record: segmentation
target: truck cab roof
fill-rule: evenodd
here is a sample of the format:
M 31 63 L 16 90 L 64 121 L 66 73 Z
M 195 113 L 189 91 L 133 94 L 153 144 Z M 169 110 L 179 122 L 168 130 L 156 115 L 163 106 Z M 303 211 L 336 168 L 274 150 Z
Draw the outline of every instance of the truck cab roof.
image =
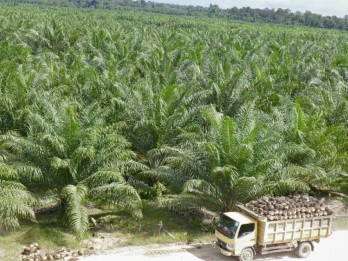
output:
M 257 223 L 256 222 L 256 220 L 249 217 L 241 213 L 237 212 L 225 212 L 223 214 L 232 219 L 239 222 L 241 224 Z

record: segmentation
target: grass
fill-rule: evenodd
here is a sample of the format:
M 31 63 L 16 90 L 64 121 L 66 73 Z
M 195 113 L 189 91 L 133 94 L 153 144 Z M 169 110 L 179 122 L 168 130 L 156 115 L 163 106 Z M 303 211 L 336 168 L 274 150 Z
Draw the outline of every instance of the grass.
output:
M 115 243 L 111 247 L 130 245 L 138 245 L 172 243 L 190 243 L 209 242 L 212 240 L 213 230 L 203 233 L 200 223 L 191 218 L 184 217 L 152 204 L 144 204 L 143 211 L 144 217 L 138 221 L 124 212 L 120 211 L 101 210 L 93 208 L 89 209 L 90 215 L 96 219 L 99 225 L 98 229 L 91 229 L 90 238 L 97 237 L 106 237 L 115 239 Z M 77 249 L 84 246 L 85 242 L 78 242 L 73 234 L 63 227 L 60 215 L 56 214 L 47 214 L 36 217 L 39 222 L 34 224 L 23 224 L 19 230 L 4 233 L 0 233 L 0 260 L 13 261 L 20 260 L 20 254 L 24 246 L 37 241 L 44 250 L 56 250 L 65 247 L 73 249 Z M 159 232 L 159 226 L 160 220 L 163 225 L 163 229 Z
M 188 243 L 205 241 L 213 235 L 213 230 L 207 232 L 203 232 L 200 222 L 188 217 L 183 217 L 182 215 L 176 214 L 165 209 L 161 209 L 152 204 L 144 204 L 143 211 L 143 218 L 138 220 L 131 217 L 121 212 L 115 213 L 117 214 L 106 213 L 95 215 L 103 227 L 111 231 L 116 231 L 123 234 L 125 238 L 125 244 L 136 245 L 140 245 L 162 243 L 170 243 L 179 242 Z M 162 230 L 160 229 L 159 223 L 163 224 Z
M 37 218 L 39 222 L 35 224 L 23 224 L 18 230 L 10 232 L 0 232 L 0 260 L 13 261 L 20 260 L 20 254 L 23 250 L 23 246 L 36 242 L 44 249 L 49 250 L 56 250 L 62 247 L 76 248 L 80 245 L 76 240 L 74 235 L 71 234 L 60 226 L 58 221 L 60 216 L 49 214 L 51 215 L 38 216 Z

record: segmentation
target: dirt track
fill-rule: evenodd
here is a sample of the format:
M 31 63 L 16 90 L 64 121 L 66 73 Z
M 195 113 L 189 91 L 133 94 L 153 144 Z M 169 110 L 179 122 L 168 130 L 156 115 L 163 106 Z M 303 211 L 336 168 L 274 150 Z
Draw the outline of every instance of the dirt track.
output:
M 130 260 L 135 261 L 159 260 L 170 261 L 176 261 L 180 260 L 187 261 L 218 261 L 235 261 L 239 259 L 232 257 L 227 257 L 220 254 L 218 250 L 212 248 L 209 244 L 200 246 L 178 245 L 172 245 L 160 246 L 128 247 L 119 248 L 114 250 L 108 254 L 90 256 L 80 259 L 84 261 L 112 261 L 119 260 L 126 261 Z M 335 231 L 328 239 L 322 239 L 320 243 L 315 245 L 315 249 L 305 261 L 348 261 L 348 230 L 344 230 L 342 231 Z M 279 260 L 283 261 L 300 260 L 292 253 L 280 253 L 282 254 L 277 254 L 262 256 L 258 256 L 254 259 L 260 261 L 275 261 Z

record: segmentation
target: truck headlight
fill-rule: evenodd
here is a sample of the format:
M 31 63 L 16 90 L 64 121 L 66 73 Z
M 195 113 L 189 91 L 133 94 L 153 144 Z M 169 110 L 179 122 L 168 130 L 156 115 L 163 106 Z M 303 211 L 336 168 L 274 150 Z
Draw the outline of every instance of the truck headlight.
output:
M 235 244 L 226 244 L 226 248 L 231 251 L 234 251 L 235 249 Z

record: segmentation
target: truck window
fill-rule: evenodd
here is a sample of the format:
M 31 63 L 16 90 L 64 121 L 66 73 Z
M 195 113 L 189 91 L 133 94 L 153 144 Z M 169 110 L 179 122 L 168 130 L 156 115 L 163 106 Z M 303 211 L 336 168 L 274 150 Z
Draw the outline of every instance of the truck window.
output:
M 242 225 L 238 234 L 238 238 L 245 236 L 253 232 L 255 228 L 255 224 L 253 223 L 249 223 L 251 224 L 246 224 Z
M 221 215 L 221 216 L 217 225 L 216 228 L 218 231 L 229 238 L 234 238 L 236 232 L 239 226 L 239 222 L 236 221 L 232 219 L 225 215 Z

